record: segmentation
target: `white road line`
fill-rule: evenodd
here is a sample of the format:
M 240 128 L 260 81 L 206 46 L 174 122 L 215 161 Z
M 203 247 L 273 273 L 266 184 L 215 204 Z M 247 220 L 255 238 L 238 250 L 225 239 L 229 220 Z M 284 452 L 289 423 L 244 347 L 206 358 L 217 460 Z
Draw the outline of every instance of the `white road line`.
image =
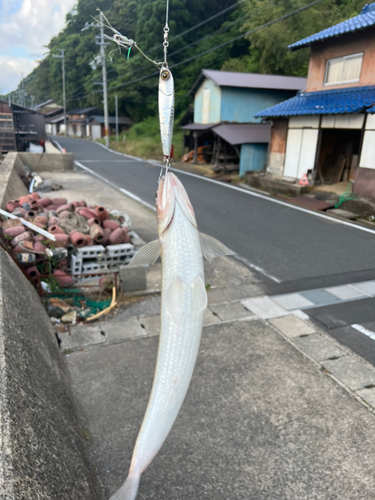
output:
M 127 196 L 140 203 L 151 210 L 156 211 L 156 208 L 143 200 L 136 195 L 122 188 L 120 188 L 99 174 L 85 166 L 81 163 L 77 161 L 73 162 L 80 167 L 101 180 L 115 189 L 121 192 Z M 268 273 L 262 268 L 252 263 L 245 258 L 236 253 L 237 252 L 232 251 L 233 257 L 240 261 L 249 267 L 256 270 L 260 273 L 266 276 L 277 283 L 281 283 L 282 281 Z
M 263 268 L 252 263 L 247 259 L 236 253 L 236 252 L 232 251 L 233 257 L 237 260 L 243 263 L 249 267 L 256 270 L 257 271 L 277 283 L 281 283 L 282 281 L 276 277 L 272 275 L 265 270 Z
M 105 178 L 98 174 L 94 171 L 85 166 L 81 163 L 77 161 L 74 161 L 75 164 L 81 168 L 87 171 L 91 174 L 98 178 L 118 191 L 119 191 L 126 195 L 145 206 L 150 209 L 154 211 L 157 210 L 153 206 L 144 201 L 140 198 L 132 193 L 129 192 L 122 188 L 120 188 Z
M 375 230 L 371 229 L 348 222 L 328 216 L 328 215 L 316 212 L 284 202 L 262 194 L 242 188 L 225 183 L 212 179 L 188 172 L 172 168 L 170 169 L 180 174 L 187 175 L 193 177 L 198 178 L 205 181 L 217 184 L 223 187 L 231 189 L 259 198 L 287 207 L 291 209 L 299 211 L 318 217 L 328 220 L 332 222 L 344 225 L 366 232 L 370 233 L 375 234 Z
M 328 216 L 328 215 L 316 212 L 284 202 L 268 196 L 259 193 L 235 186 L 212 179 L 188 172 L 172 168 L 169 170 L 171 170 L 180 174 L 197 178 L 201 180 L 219 185 L 222 187 L 232 189 L 249 195 L 255 197 L 263 199 L 273 203 L 281 205 L 291 209 L 295 210 L 328 220 L 328 221 L 343 225 L 372 234 L 375 234 L 375 230 L 371 229 Z M 100 143 L 94 143 L 115 154 L 130 158 L 140 162 L 148 163 L 152 165 L 151 163 L 133 156 L 120 153 L 109 148 Z
M 110 152 L 114 154 L 123 156 L 134 160 L 140 162 L 146 162 L 146 163 L 148 162 L 144 160 L 134 156 L 125 154 L 114 150 L 100 143 L 92 141 L 89 141 L 100 146 Z
M 125 159 L 121 160 L 105 160 L 106 163 L 133 163 L 133 160 L 128 160 Z M 103 160 L 99 160 L 83 159 L 85 160 L 81 160 L 81 162 L 90 163 L 103 163 Z
M 351 327 L 374 340 L 375 340 L 375 332 L 371 331 L 359 324 L 352 324 Z

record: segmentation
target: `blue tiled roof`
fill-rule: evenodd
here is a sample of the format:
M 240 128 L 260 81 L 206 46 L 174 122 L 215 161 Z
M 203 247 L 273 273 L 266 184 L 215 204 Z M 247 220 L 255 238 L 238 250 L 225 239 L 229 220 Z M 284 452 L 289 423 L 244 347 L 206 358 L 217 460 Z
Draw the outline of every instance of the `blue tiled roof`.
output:
M 363 87 L 359 87 L 313 92 L 300 92 L 294 97 L 262 111 L 255 115 L 256 118 L 287 117 L 301 115 L 315 115 L 338 114 L 355 113 L 362 112 L 375 105 L 375 86 L 367 86 Z
M 364 7 L 359 15 L 336 25 L 326 29 L 290 45 L 289 49 L 296 50 L 315 42 L 324 40 L 328 38 L 352 32 L 375 25 L 375 3 L 368 4 Z

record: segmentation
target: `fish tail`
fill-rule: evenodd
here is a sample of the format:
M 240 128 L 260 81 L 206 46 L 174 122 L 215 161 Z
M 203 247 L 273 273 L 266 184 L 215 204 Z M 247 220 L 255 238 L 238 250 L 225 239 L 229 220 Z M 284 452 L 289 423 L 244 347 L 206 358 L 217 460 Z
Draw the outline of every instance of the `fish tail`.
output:
M 112 496 L 111 496 L 110 500 L 135 500 L 137 494 L 140 478 L 140 474 L 129 474 L 126 480 L 119 490 Z

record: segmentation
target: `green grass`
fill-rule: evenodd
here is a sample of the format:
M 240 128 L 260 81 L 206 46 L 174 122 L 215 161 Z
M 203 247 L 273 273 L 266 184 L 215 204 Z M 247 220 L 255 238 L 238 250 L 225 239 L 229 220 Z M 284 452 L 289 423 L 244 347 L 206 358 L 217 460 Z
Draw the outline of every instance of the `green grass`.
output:
M 119 140 L 117 143 L 115 136 L 110 136 L 110 147 L 117 151 L 146 159 L 151 159 L 162 160 L 163 158 L 158 117 L 151 117 L 138 124 L 132 126 L 128 132 L 119 135 Z M 175 127 L 172 143 L 174 147 L 174 158 L 180 160 L 182 156 L 182 150 L 183 132 L 179 127 Z M 105 144 L 105 139 L 100 139 L 99 142 Z

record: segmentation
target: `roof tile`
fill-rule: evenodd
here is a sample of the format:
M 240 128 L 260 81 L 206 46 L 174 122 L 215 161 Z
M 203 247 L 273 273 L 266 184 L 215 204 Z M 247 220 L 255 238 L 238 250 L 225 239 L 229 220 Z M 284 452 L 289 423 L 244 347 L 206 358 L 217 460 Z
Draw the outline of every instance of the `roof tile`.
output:
M 356 87 L 341 89 L 320 91 L 316 92 L 301 92 L 292 98 L 262 111 L 255 115 L 256 118 L 287 117 L 293 116 L 312 115 L 341 114 L 362 112 L 375 105 L 375 86 L 366 86 L 364 87 Z
M 364 7 L 359 15 L 310 36 L 288 46 L 290 49 L 295 50 L 309 45 L 315 42 L 321 41 L 333 37 L 352 32 L 375 25 L 375 3 L 368 4 Z

